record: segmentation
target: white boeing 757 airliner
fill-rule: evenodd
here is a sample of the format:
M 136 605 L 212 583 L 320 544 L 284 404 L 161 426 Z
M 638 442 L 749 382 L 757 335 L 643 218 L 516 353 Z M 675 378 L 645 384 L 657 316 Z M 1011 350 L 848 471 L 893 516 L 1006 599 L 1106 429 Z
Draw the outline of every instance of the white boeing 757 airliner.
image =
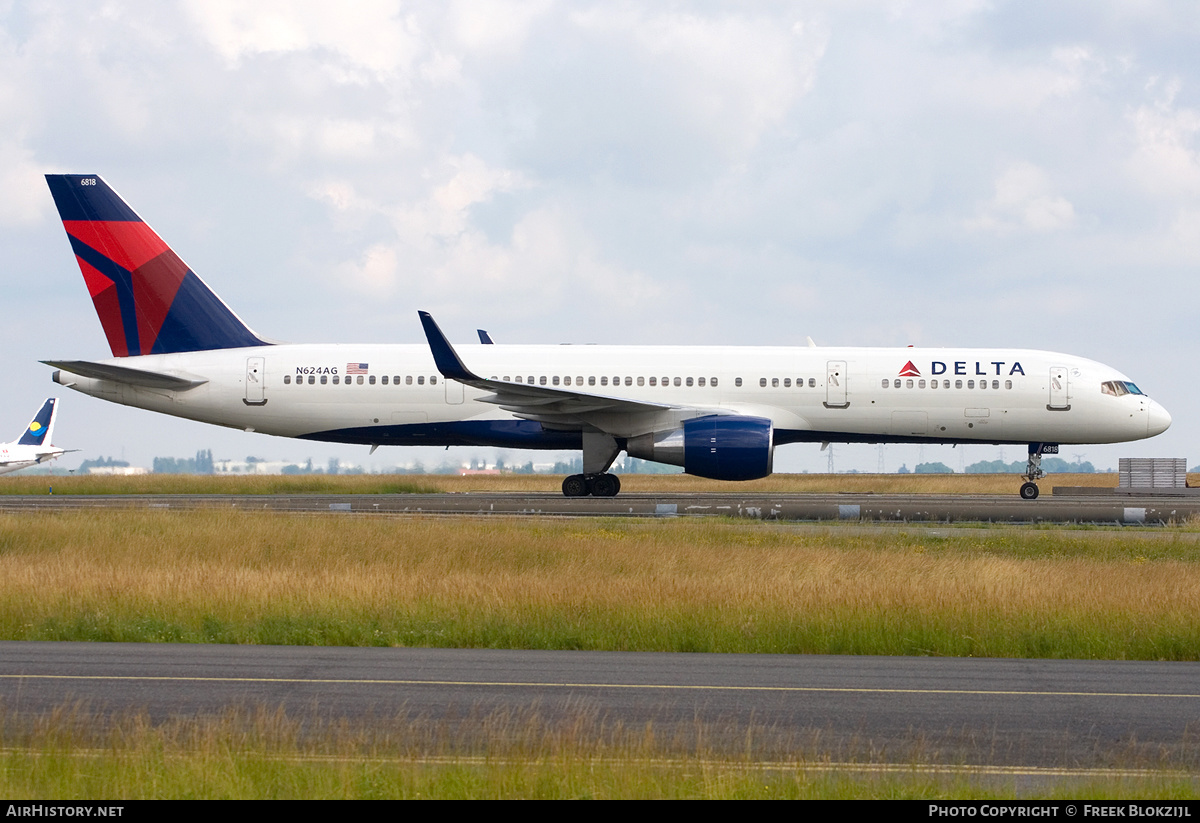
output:
M 795 442 L 1027 444 L 1030 450 L 1022 496 L 1035 499 L 1042 454 L 1056 452 L 1059 444 L 1110 443 L 1146 438 L 1167 430 L 1172 418 L 1123 374 L 1101 363 L 1059 353 L 1019 349 L 841 348 L 473 345 L 466 359 L 455 350 L 429 314 L 419 313 L 429 345 L 279 344 L 253 333 L 99 176 L 47 175 L 47 180 L 113 354 L 112 360 L 50 360 L 57 383 L 106 400 L 219 425 L 282 436 L 371 445 L 472 445 L 541 449 L 582 449 L 584 474 L 567 477 L 562 488 L 567 496 L 617 495 L 620 479 L 607 471 L 622 450 L 635 457 L 681 466 L 690 474 L 725 480 L 755 479 L 771 474 L 774 447 Z

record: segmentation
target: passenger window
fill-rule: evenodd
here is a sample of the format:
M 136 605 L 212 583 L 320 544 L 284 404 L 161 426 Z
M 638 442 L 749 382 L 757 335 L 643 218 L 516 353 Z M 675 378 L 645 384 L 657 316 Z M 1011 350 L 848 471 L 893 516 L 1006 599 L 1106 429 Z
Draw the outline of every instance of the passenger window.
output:
M 705 378 L 703 377 L 699 377 L 697 382 L 699 387 L 704 387 L 706 383 Z
M 777 377 L 771 379 L 771 386 L 775 388 L 779 387 L 779 380 Z
M 409 375 L 405 377 L 405 381 L 406 385 L 412 385 L 413 379 L 411 375 Z
M 649 385 L 653 387 L 657 385 L 657 378 L 653 376 L 649 378 Z
M 914 382 L 911 378 L 910 378 L 905 381 L 906 384 L 906 388 L 911 389 L 913 388 Z
M 559 376 L 556 375 L 552 377 L 552 385 L 556 386 L 560 384 L 560 380 Z
M 638 377 L 637 378 L 637 385 L 640 387 L 645 385 L 645 378 L 641 376 L 640 376 Z
M 902 382 L 898 377 L 894 381 L 894 388 L 898 389 L 901 388 Z
M 595 376 L 589 376 L 588 379 L 588 385 L 591 386 L 595 386 L 596 384 L 596 380 Z
M 808 379 L 808 383 L 809 387 L 816 387 L 816 382 L 815 378 L 810 378 Z
M 676 376 L 673 380 L 673 385 L 678 388 L 681 384 L 681 378 Z
M 1010 380 L 1006 380 L 1005 383 L 1005 389 L 1007 390 L 1011 390 L 1012 388 L 1012 381 Z
M 760 387 L 766 387 L 767 383 L 767 379 L 765 377 L 761 378 L 759 383 Z
M 320 383 L 323 385 L 327 384 L 328 380 L 328 376 L 326 375 L 321 375 L 320 378 Z
M 608 384 L 608 377 L 606 376 L 601 376 L 600 381 L 601 386 L 607 386 Z
M 625 386 L 631 386 L 632 384 L 632 377 L 628 376 L 624 377 L 624 382 Z
M 285 375 L 283 379 L 284 384 L 286 385 L 291 383 L 291 376 L 289 375 Z
M 438 381 L 438 377 L 436 375 L 432 375 L 431 377 L 430 375 L 430 384 L 432 385 L 436 385 Z
M 716 377 L 714 377 L 710 379 L 710 386 L 713 387 L 717 387 L 718 383 L 718 381 Z
M 425 381 L 425 377 L 423 375 L 419 375 L 417 378 L 417 384 L 420 385 L 424 385 Z
M 332 378 L 332 383 L 337 386 L 340 382 L 340 376 L 336 375 L 335 374 Z
M 545 386 L 547 382 L 546 376 L 542 375 L 543 376 L 539 376 L 539 385 Z
M 383 375 L 380 379 L 382 385 L 388 385 L 389 381 L 389 377 L 387 375 Z
M 972 390 L 975 386 L 975 381 L 971 380 L 967 380 L 967 388 Z
M 315 378 L 313 375 L 309 375 L 308 378 L 308 382 L 310 385 L 315 384 Z
M 890 383 L 889 379 L 885 378 L 882 381 L 882 388 L 886 389 L 889 387 Z
M 371 374 L 368 378 L 368 382 L 371 386 L 376 384 L 376 376 Z
M 999 389 L 999 380 L 993 380 L 992 383 L 992 388 L 995 389 Z
M 741 387 L 743 383 L 742 379 L 741 377 L 737 377 L 736 379 L 735 377 L 735 387 Z
M 918 388 L 923 389 L 926 387 L 926 380 L 922 379 L 918 381 Z

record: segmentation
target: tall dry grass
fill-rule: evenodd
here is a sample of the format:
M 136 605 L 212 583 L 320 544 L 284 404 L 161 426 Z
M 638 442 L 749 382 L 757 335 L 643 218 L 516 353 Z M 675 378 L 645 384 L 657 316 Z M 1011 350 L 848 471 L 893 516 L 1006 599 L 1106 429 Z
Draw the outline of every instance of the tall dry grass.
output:
M 391 494 L 457 492 L 492 492 L 561 493 L 562 475 L 379 475 L 215 476 L 155 474 L 125 477 L 79 475 L 63 476 L 6 476 L 0 479 L 0 494 L 45 494 L 52 487 L 57 494 Z M 622 490 L 634 493 L 723 493 L 727 494 L 792 493 L 961 494 L 1016 494 L 1022 481 L 1018 475 L 777 474 L 757 481 L 728 482 L 683 475 L 633 475 L 622 475 Z M 1116 474 L 1074 474 L 1049 476 L 1042 482 L 1044 489 L 1053 486 L 1117 486 Z M 1200 474 L 1192 477 L 1200 485 Z
M 0 515 L 0 638 L 741 652 L 899 654 L 1200 660 L 1200 541 L 1187 529 L 1143 531 L 866 529 L 687 519 L 659 521 L 468 519 L 303 516 L 225 511 L 147 511 Z

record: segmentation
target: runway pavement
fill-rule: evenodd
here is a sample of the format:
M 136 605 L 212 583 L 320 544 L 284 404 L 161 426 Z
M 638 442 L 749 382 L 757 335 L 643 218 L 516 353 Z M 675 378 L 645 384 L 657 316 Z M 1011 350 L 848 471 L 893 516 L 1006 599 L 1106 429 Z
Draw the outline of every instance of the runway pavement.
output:
M 93 713 L 146 711 L 155 719 L 216 713 L 230 706 L 284 708 L 289 715 L 368 720 L 373 724 L 425 720 L 479 723 L 488 716 L 537 717 L 549 723 L 585 716 L 601 726 L 653 724 L 660 732 L 687 730 L 745 747 L 747 729 L 757 729 L 758 742 L 840 759 L 902 760 L 916 756 L 950 762 L 1071 767 L 1174 763 L 1195 766 L 1200 718 L 1200 663 L 822 656 L 243 646 L 155 644 L 0 642 L 0 700 L 9 722 L 80 700 Z
M 922 522 L 1091 523 L 1151 525 L 1182 521 L 1200 514 L 1200 495 L 1057 494 L 1029 502 L 1015 495 L 735 494 L 623 494 L 614 498 L 566 498 L 559 494 L 498 493 L 458 493 L 452 494 L 341 495 L 0 495 L 0 511 L 63 510 L 78 508 L 149 508 L 174 509 L 219 508 L 341 514 L 397 514 L 579 516 L 635 517 L 724 516 L 774 520 L 828 520 Z

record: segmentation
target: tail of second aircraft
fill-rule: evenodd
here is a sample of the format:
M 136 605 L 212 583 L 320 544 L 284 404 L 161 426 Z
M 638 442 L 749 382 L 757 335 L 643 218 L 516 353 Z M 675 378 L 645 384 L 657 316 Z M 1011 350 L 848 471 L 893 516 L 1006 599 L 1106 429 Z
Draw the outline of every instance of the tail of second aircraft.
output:
M 17 445 L 34 446 L 48 445 L 52 443 L 52 434 L 57 408 L 57 398 L 48 398 L 17 442 Z
M 45 175 L 114 357 L 265 345 L 106 183 L 97 175 Z

